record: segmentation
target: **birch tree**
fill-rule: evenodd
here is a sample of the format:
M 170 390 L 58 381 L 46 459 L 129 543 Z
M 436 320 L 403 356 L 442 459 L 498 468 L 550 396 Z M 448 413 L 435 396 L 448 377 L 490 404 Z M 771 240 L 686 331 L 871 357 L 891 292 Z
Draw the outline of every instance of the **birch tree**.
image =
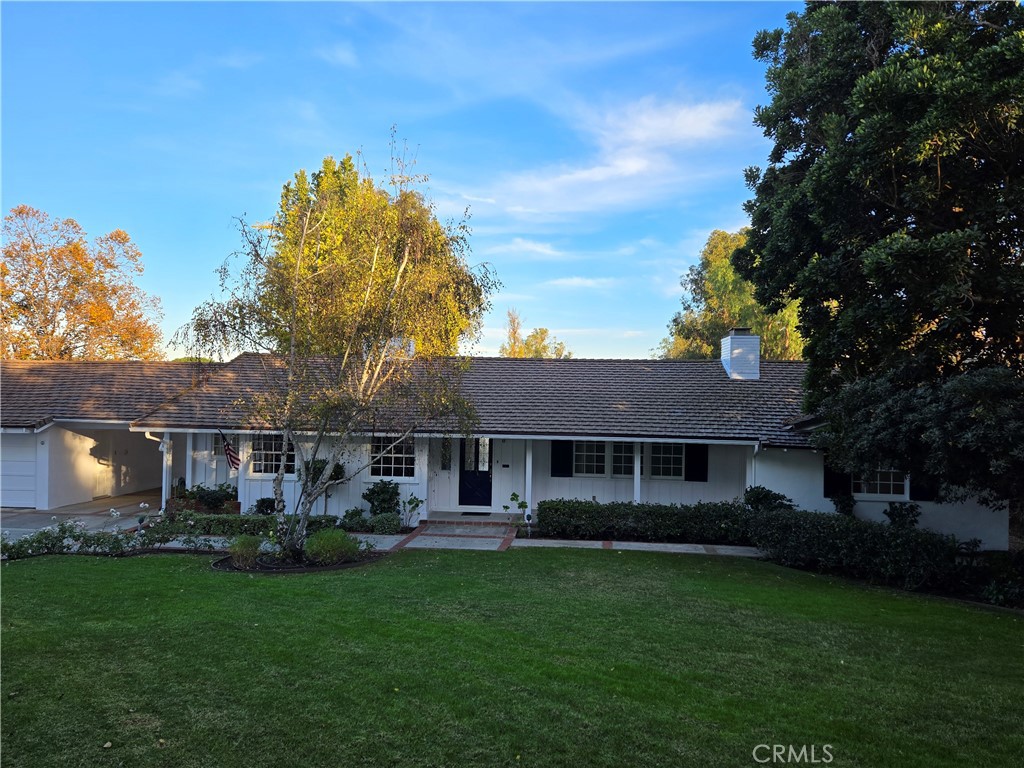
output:
M 486 267 L 470 267 L 467 220 L 442 226 L 419 189 L 426 177 L 408 175 L 400 162 L 388 186 L 380 185 L 348 156 L 339 162 L 329 156 L 311 177 L 301 170 L 284 187 L 276 216 L 268 223 L 240 226 L 244 247 L 219 270 L 221 295 L 201 305 L 175 339 L 197 356 L 222 356 L 232 351 L 259 352 L 263 376 L 259 395 L 245 403 L 253 426 L 281 434 L 285 446 L 294 445 L 301 490 L 293 515 L 286 515 L 283 490 L 285 465 L 281 462 L 273 481 L 282 550 L 296 558 L 302 551 L 309 514 L 325 493 L 366 467 L 367 460 L 338 476 L 350 439 L 370 433 L 388 435 L 394 446 L 419 426 L 442 417 L 463 424 L 472 415 L 458 388 L 462 363 L 453 355 L 477 333 L 495 281 Z

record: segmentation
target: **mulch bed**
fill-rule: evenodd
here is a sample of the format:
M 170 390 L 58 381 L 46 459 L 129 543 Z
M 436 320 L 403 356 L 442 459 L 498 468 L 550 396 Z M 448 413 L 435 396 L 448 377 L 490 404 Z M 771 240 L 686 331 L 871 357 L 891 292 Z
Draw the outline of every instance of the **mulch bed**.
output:
M 234 567 L 230 556 L 220 558 L 212 562 L 211 566 L 214 570 L 241 573 L 274 575 L 289 574 L 314 573 L 342 570 L 361 567 L 372 564 L 381 560 L 389 554 L 385 552 L 373 552 L 356 561 L 329 565 L 318 565 L 306 563 L 299 564 L 291 563 L 285 564 L 262 558 L 257 559 L 257 567 L 252 569 L 242 569 Z

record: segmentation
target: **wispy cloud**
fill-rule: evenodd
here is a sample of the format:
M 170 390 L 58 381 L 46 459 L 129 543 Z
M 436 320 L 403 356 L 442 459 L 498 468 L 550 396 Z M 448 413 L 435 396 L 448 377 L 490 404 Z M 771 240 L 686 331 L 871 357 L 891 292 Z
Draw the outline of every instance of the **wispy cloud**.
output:
M 330 46 L 318 48 L 314 51 L 314 55 L 318 58 L 332 65 L 347 68 L 355 68 L 360 64 L 354 48 L 348 41 L 339 41 Z
M 595 278 L 580 276 L 572 276 L 570 277 L 558 278 L 546 281 L 542 285 L 549 287 L 579 289 L 605 289 L 610 288 L 617 284 L 620 280 L 613 278 Z
M 560 250 L 549 243 L 536 241 L 516 236 L 512 241 L 488 247 L 483 253 L 490 255 L 507 254 L 535 260 L 564 260 L 572 256 Z
M 594 146 L 588 161 L 548 166 L 505 176 L 483 194 L 497 200 L 507 213 L 520 219 L 543 220 L 575 214 L 630 210 L 671 195 L 697 191 L 703 182 L 721 176 L 723 171 L 705 160 L 709 151 L 736 134 L 747 121 L 748 115 L 739 99 L 694 102 L 663 100 L 648 97 L 598 110 L 585 106 L 576 108 L 569 117 L 576 130 Z
M 231 51 L 218 55 L 196 57 L 191 64 L 176 69 L 159 78 L 154 89 L 158 95 L 167 98 L 187 98 L 205 89 L 204 81 L 213 71 L 226 69 L 238 71 L 248 69 L 262 61 L 262 55 L 241 51 Z

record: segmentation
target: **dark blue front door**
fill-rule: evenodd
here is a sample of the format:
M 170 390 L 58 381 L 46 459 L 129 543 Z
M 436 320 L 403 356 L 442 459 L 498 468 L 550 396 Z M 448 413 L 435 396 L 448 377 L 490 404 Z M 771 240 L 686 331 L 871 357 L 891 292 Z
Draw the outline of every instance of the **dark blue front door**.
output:
M 461 448 L 459 480 L 459 506 L 479 506 L 490 507 L 492 495 L 491 458 L 491 444 L 489 438 L 461 439 Z

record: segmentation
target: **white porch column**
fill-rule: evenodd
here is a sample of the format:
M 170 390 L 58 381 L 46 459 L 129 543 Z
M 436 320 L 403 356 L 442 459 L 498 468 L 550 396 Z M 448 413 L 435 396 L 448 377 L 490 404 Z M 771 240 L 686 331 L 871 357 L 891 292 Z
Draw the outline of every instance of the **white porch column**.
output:
M 193 457 L 194 451 L 193 432 L 188 432 L 186 436 L 186 459 L 185 478 L 186 488 L 191 489 L 193 486 Z
M 169 433 L 165 432 L 160 443 L 159 449 L 163 454 L 162 490 L 161 497 L 161 511 L 166 510 L 166 503 L 169 498 L 170 494 L 172 464 L 172 448 Z
M 533 508 L 533 491 L 532 487 L 533 477 L 533 442 L 530 438 L 525 441 L 525 465 L 524 500 L 527 504 L 527 511 L 531 512 Z
M 639 503 L 641 499 L 640 495 L 641 491 L 641 473 L 642 459 L 643 443 L 635 442 L 634 445 L 633 470 L 633 499 L 634 503 Z

